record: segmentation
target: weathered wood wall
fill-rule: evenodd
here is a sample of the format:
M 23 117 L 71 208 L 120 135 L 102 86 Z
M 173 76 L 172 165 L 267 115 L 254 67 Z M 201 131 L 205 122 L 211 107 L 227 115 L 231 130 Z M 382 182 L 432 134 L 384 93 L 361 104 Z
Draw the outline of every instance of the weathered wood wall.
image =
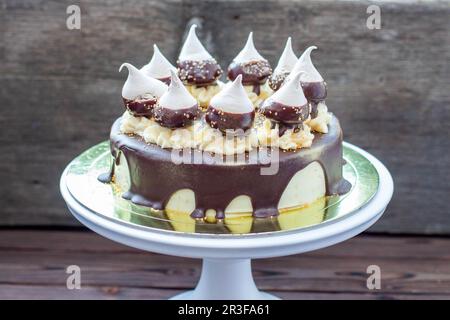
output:
M 384 161 L 393 174 L 396 187 L 394 198 L 385 216 L 371 231 L 406 233 L 450 234 L 450 154 L 450 66 L 450 10 L 448 1 L 420 1 L 376 2 L 381 8 L 382 29 L 370 31 L 366 26 L 367 8 L 371 1 L 246 1 L 211 1 L 177 0 L 166 2 L 152 0 L 123 2 L 117 0 L 81 1 L 81 30 L 67 30 L 66 25 L 66 9 L 73 1 L 0 0 L 0 93 L 1 101 L 0 124 L 1 132 L 0 155 L 0 225 L 75 225 L 59 194 L 58 179 L 65 165 L 82 150 L 106 138 L 112 121 L 121 113 L 120 90 L 126 74 L 118 74 L 117 68 L 124 60 L 141 66 L 150 58 L 153 43 L 157 43 L 165 54 L 172 59 L 176 57 L 186 26 L 194 20 L 201 25 L 200 35 L 207 47 L 225 67 L 243 45 L 249 31 L 255 31 L 255 41 L 262 54 L 275 64 L 287 36 L 292 35 L 295 50 L 299 53 L 307 46 L 314 44 L 321 48 L 314 55 L 315 62 L 329 84 L 329 107 L 341 119 L 345 132 L 345 139 L 366 149 Z

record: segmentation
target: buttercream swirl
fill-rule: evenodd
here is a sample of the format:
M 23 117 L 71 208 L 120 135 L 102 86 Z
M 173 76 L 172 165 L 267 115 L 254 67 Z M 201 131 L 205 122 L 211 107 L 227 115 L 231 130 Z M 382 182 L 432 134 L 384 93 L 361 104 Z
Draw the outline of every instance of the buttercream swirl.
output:
M 317 107 L 317 117 L 313 119 L 309 119 L 304 122 L 309 125 L 312 131 L 322 133 L 328 133 L 328 125 L 330 122 L 332 117 L 330 112 L 328 112 L 328 110 L 327 106 L 324 102 L 320 102 Z
M 310 120 L 305 122 L 300 130 L 287 129 L 283 135 L 279 136 L 278 124 L 272 127 L 270 120 L 263 118 L 253 128 L 248 130 L 244 135 L 231 137 L 225 136 L 218 130 L 212 128 L 203 121 L 199 120 L 195 121 L 193 125 L 183 128 L 170 129 L 160 125 L 152 119 L 148 119 L 144 117 L 135 117 L 127 111 L 122 115 L 121 128 L 121 132 L 125 134 L 130 134 L 140 136 L 148 143 L 153 143 L 163 148 L 183 149 L 186 148 L 196 148 L 200 150 L 226 155 L 241 154 L 245 152 L 249 152 L 259 147 L 277 147 L 283 150 L 293 150 L 310 147 L 315 136 L 311 133 Z M 313 124 L 318 129 L 324 131 L 325 122 L 329 113 L 322 106 L 319 112 L 322 112 L 321 117 L 315 118 Z
M 198 103 L 201 108 L 205 109 L 208 107 L 209 103 L 213 96 L 215 96 L 223 87 L 224 83 L 218 80 L 216 85 L 201 86 L 191 85 L 185 85 L 186 88 L 193 97 L 196 98 Z
M 262 102 L 273 94 L 273 91 L 269 86 L 268 82 L 265 82 L 264 84 L 260 86 L 260 91 L 259 95 L 254 92 L 253 86 L 245 85 L 244 84 L 244 89 L 245 89 L 249 98 L 252 102 L 255 108 L 259 108 Z
M 294 150 L 296 149 L 310 147 L 315 136 L 311 133 L 310 127 L 306 124 L 304 124 L 300 130 L 289 129 L 284 132 L 283 135 L 279 136 L 279 131 L 278 124 L 275 124 L 273 128 L 270 119 L 265 119 L 260 127 L 257 128 L 257 132 L 259 145 L 263 146 L 278 147 L 284 150 Z

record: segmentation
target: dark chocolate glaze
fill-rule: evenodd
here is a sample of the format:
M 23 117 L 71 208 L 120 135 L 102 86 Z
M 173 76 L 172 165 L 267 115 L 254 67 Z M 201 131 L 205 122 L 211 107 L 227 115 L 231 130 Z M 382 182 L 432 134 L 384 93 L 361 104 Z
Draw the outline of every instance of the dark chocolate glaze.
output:
M 154 109 L 154 117 L 155 121 L 159 123 L 162 126 L 169 128 L 177 128 L 184 127 L 191 124 L 199 115 L 200 111 L 197 104 L 188 108 L 175 110 L 167 108 L 157 105 Z
M 269 78 L 269 86 L 273 91 L 277 91 L 281 86 L 284 82 L 286 78 L 289 74 L 289 72 L 286 72 L 282 73 L 277 73 L 272 74 Z
M 255 112 L 243 113 L 240 114 L 224 112 L 213 107 L 209 106 L 205 114 L 205 121 L 213 128 L 218 129 L 223 132 L 227 130 L 236 130 L 241 129 L 245 131 L 252 127 L 255 116 Z
M 291 106 L 285 105 L 281 103 L 267 99 L 262 105 L 259 110 L 261 113 L 271 120 L 277 122 L 287 125 L 296 125 L 300 124 L 308 118 L 309 114 L 309 108 L 308 104 L 301 106 Z
M 110 170 L 107 172 L 100 174 L 97 179 L 101 182 L 104 183 L 111 183 L 113 180 L 115 171 L 115 167 L 120 164 L 120 152 L 119 150 L 116 154 L 116 150 L 112 147 L 112 142 L 111 145 L 111 150 L 113 157 L 112 161 L 111 162 Z
M 323 80 L 322 82 L 301 82 L 302 89 L 306 97 L 310 104 L 310 111 L 311 119 L 317 118 L 318 112 L 317 107 L 319 102 L 324 101 L 327 95 L 327 89 L 326 84 Z
M 253 84 L 252 92 L 256 94 L 258 96 L 260 95 L 261 89 L 261 84 Z
M 167 77 L 161 78 L 157 78 L 157 80 L 158 80 L 166 84 L 166 85 L 170 85 L 171 81 L 171 77 L 169 76 Z
M 113 156 L 118 154 L 118 150 L 122 151 L 128 163 L 131 183 L 130 189 L 122 195 L 136 204 L 159 209 L 163 209 L 173 193 L 178 190 L 186 188 L 194 191 L 196 198 L 196 208 L 192 216 L 198 218 L 203 217 L 206 209 L 215 209 L 218 217 L 222 217 L 225 209 L 229 202 L 239 195 L 247 195 L 251 198 L 255 217 L 265 217 L 278 215 L 277 205 L 284 190 L 295 173 L 316 161 L 323 167 L 325 175 L 326 195 L 341 194 L 348 192 L 351 186 L 342 176 L 342 132 L 337 118 L 333 117 L 327 134 L 315 134 L 312 147 L 293 151 L 284 152 L 280 151 L 278 161 L 279 169 L 276 175 L 261 175 L 259 169 L 270 166 L 261 164 L 256 153 L 248 153 L 245 158 L 236 158 L 232 165 L 228 165 L 210 153 L 192 149 L 191 156 L 202 154 L 204 161 L 178 164 L 172 160 L 174 149 L 163 149 L 156 145 L 145 143 L 141 137 L 120 134 L 120 119 L 116 120 L 111 130 L 111 146 Z M 182 157 L 181 150 L 174 153 Z M 267 155 L 272 158 L 273 150 Z
M 114 174 L 114 167 L 113 165 L 109 172 L 106 172 L 99 175 L 97 179 L 101 182 L 104 183 L 108 183 L 112 182 L 112 181 Z
M 218 63 L 214 60 L 195 61 L 191 60 L 187 60 L 185 61 L 179 61 L 177 62 L 179 78 L 186 84 L 190 85 L 205 86 L 215 83 L 218 78 L 222 75 L 223 71 Z
M 309 100 L 307 101 L 312 101 L 317 103 L 321 101 L 326 100 L 325 99 L 327 95 L 327 90 L 326 83 L 324 82 L 301 82 L 301 85 L 306 98 Z
M 318 103 L 313 101 L 310 101 L 309 103 L 310 109 L 310 113 L 311 119 L 313 119 L 317 117 L 318 113 Z
M 242 74 L 242 85 L 252 85 L 254 92 L 259 95 L 259 86 L 265 83 L 267 79 L 271 74 L 272 70 L 268 62 L 264 60 L 260 60 L 258 61 L 252 61 L 244 63 L 237 63 L 233 61 L 228 68 L 228 77 L 232 82 L 236 79 L 238 75 Z
M 130 99 L 123 98 L 123 101 L 125 106 L 129 112 L 135 116 L 144 116 L 149 118 L 153 116 L 153 110 L 157 100 L 156 98 L 144 99 L 146 98 L 139 98 L 132 100 L 128 100 Z

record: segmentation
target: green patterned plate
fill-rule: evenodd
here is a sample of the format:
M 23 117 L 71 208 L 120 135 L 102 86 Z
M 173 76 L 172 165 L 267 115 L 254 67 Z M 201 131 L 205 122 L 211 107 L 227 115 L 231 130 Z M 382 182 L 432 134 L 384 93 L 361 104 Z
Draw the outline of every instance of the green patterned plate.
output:
M 210 223 L 205 220 L 193 219 L 186 215 L 168 216 L 164 211 L 157 211 L 144 207 L 135 205 L 121 197 L 110 184 L 103 184 L 97 180 L 99 175 L 109 170 L 112 159 L 109 147 L 109 142 L 105 141 L 89 149 L 73 160 L 69 166 L 66 178 L 68 190 L 78 202 L 92 211 L 105 216 L 145 227 L 193 233 L 234 234 L 246 234 L 268 232 L 278 232 L 308 227 L 337 219 L 358 210 L 367 203 L 377 192 L 379 184 L 379 174 L 369 160 L 356 150 L 344 143 L 344 158 L 347 162 L 344 168 L 344 176 L 352 185 L 351 191 L 344 196 L 334 196 L 323 198 L 305 207 L 293 209 L 283 212 L 277 217 L 257 219 L 247 216 L 228 218 L 217 223 Z

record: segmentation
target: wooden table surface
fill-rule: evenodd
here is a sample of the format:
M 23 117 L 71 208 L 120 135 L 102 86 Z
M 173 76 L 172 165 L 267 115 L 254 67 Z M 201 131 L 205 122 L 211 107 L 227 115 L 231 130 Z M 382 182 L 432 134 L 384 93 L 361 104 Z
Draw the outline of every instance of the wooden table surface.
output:
M 0 231 L 0 299 L 163 299 L 185 290 L 193 288 L 198 279 L 201 265 L 200 260 L 181 258 L 143 252 L 117 244 L 88 231 L 19 230 L 5 229 Z M 338 245 L 314 252 L 286 257 L 258 260 L 253 261 L 253 272 L 258 288 L 288 299 L 450 299 L 450 238 L 361 235 Z M 81 290 L 68 290 L 66 286 L 66 268 L 70 265 L 78 265 L 81 269 Z M 370 290 L 366 288 L 367 270 L 368 265 L 378 265 L 381 269 L 381 290 Z

